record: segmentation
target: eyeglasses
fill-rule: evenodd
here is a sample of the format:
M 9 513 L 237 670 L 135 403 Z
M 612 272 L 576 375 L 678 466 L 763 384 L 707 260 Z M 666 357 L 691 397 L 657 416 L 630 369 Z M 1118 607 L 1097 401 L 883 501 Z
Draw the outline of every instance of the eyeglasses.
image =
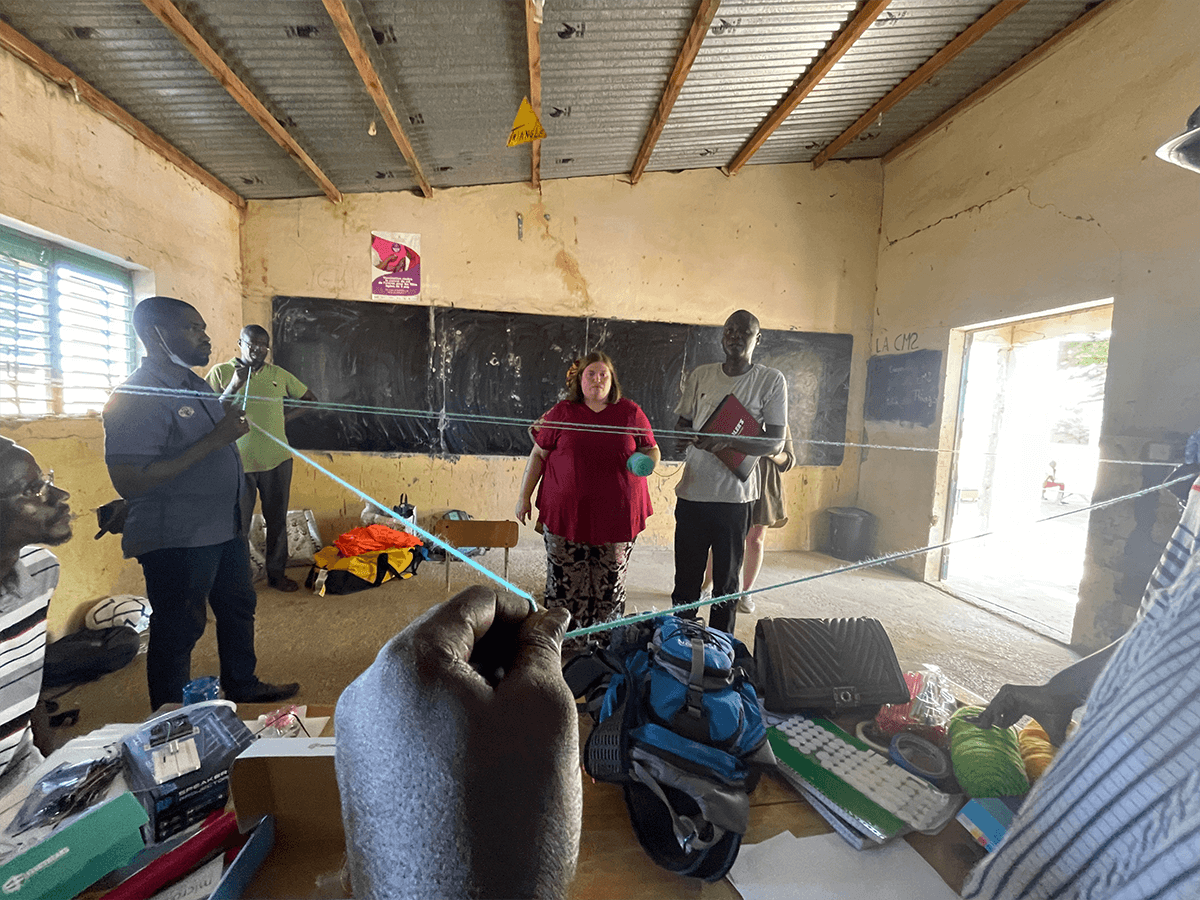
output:
M 45 477 L 28 485 L 22 489 L 12 493 L 4 495 L 5 498 L 19 498 L 27 500 L 32 500 L 36 499 L 43 502 L 47 500 L 50 491 L 54 486 L 54 473 L 51 469 Z

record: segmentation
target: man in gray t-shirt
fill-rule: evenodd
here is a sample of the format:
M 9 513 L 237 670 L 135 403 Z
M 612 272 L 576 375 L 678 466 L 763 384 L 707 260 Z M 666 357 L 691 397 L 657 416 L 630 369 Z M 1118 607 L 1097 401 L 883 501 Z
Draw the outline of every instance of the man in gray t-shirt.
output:
M 698 601 L 710 550 L 713 557 L 713 596 L 732 596 L 737 593 L 752 502 L 758 498 L 759 481 L 753 477 L 743 481 L 714 454 L 727 448 L 752 456 L 775 455 L 782 448 L 787 418 L 787 387 L 780 371 L 753 363 L 752 358 L 762 333 L 757 318 L 746 310 L 738 310 L 726 320 L 721 338 L 726 362 L 700 366 L 687 376 L 678 409 L 678 430 L 697 432 L 727 395 L 734 394 L 763 428 L 764 437 L 701 435 L 679 441 L 687 447 L 683 474 L 676 488 L 675 581 L 672 599 L 674 606 Z M 732 634 L 735 626 L 737 598 L 713 606 L 709 618 L 709 625 Z

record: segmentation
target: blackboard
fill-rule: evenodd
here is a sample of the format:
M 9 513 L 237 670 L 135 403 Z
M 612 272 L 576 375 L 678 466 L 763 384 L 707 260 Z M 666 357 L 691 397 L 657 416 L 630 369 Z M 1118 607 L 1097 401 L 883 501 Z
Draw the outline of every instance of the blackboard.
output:
M 572 317 L 282 296 L 273 298 L 273 346 L 275 362 L 302 379 L 322 402 L 340 405 L 338 409 L 309 412 L 289 423 L 288 437 L 298 449 L 525 456 L 531 445 L 526 426 L 559 400 L 570 361 L 595 348 L 612 356 L 625 395 L 642 406 L 657 433 L 674 429 L 683 375 L 697 365 L 722 360 L 720 327 L 585 317 Z M 765 330 L 754 361 L 780 369 L 789 383 L 789 417 L 800 465 L 839 465 L 843 456 L 852 344 L 851 335 Z M 674 459 L 673 442 L 659 439 L 665 458 Z
M 920 350 L 902 354 L 873 356 L 868 361 L 867 393 L 864 414 L 866 419 L 910 424 L 929 427 L 935 423 L 938 402 L 942 354 L 941 350 Z

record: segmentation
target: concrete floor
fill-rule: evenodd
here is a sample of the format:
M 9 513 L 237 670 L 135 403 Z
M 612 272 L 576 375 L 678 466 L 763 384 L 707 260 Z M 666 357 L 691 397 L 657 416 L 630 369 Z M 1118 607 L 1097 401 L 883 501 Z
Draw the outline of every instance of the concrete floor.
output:
M 943 584 L 951 592 L 970 599 L 1058 641 L 1070 642 L 1084 561 L 1090 512 L 1087 498 L 1072 493 L 1059 501 L 1057 497 L 1041 500 L 1038 521 L 996 529 L 996 533 L 954 545 L 949 550 L 949 573 Z M 956 541 L 984 531 L 977 504 L 960 503 L 955 513 L 952 536 Z
M 755 620 L 763 616 L 812 617 L 874 616 L 884 624 L 904 671 L 933 663 L 964 688 L 989 698 L 1003 682 L 1039 683 L 1078 657 L 1067 647 L 944 592 L 886 569 L 865 569 L 756 593 L 756 614 L 738 616 L 736 635 L 752 647 Z M 257 630 L 258 672 L 265 681 L 301 681 L 298 703 L 334 704 L 344 687 L 372 661 L 383 643 L 423 610 L 447 597 L 442 564 L 425 563 L 415 577 L 351 595 L 317 597 L 305 590 L 288 594 L 260 585 Z M 59 700 L 62 707 L 82 710 L 77 726 L 59 729 L 60 741 L 113 722 L 137 722 L 149 716 L 144 654 L 123 670 L 67 692 Z M 673 565 L 671 549 L 645 546 L 635 548 L 626 583 L 632 611 L 669 610 Z M 846 564 L 822 553 L 768 552 L 758 584 L 761 589 L 831 570 Z M 544 574 L 544 552 L 535 534 L 523 532 L 523 543 L 510 553 L 510 581 L 540 598 Z M 193 655 L 192 675 L 217 673 L 214 629 L 211 623 Z M 485 580 L 484 576 L 457 562 L 452 567 L 452 591 Z M 503 569 L 503 551 L 493 549 L 479 560 L 497 573 Z M 294 569 L 289 574 L 301 580 L 306 570 Z

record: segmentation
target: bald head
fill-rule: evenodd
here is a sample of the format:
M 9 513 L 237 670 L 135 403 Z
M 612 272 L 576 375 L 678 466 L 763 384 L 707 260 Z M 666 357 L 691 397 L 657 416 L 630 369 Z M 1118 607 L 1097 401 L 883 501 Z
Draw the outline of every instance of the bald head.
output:
M 195 307 L 177 298 L 165 296 L 152 296 L 141 301 L 134 307 L 133 320 L 134 329 L 145 346 L 149 347 L 152 343 L 158 343 L 154 328 L 170 327 L 176 324 L 189 312 L 196 313 Z
M 195 307 L 179 299 L 165 296 L 154 296 L 142 300 L 133 310 L 134 327 L 150 358 L 170 361 L 190 367 L 206 365 L 211 355 L 211 343 L 206 332 L 206 323 Z
M 249 324 L 244 327 L 241 332 L 242 339 L 264 339 L 269 341 L 269 334 L 263 326 L 256 324 Z
M 239 341 L 240 360 L 249 364 L 253 370 L 257 371 L 265 364 L 270 348 L 270 338 L 268 332 L 262 325 L 250 324 L 243 328 Z
M 752 357 L 761 336 L 759 321 L 755 315 L 743 309 L 736 311 L 728 317 L 724 325 L 722 335 L 722 348 L 727 356 L 724 366 L 727 375 L 741 374 L 752 366 Z
M 747 310 L 743 309 L 739 309 L 730 315 L 726 321 L 726 325 L 735 322 L 743 325 L 750 326 L 757 330 L 761 330 L 760 322 L 756 316 Z

